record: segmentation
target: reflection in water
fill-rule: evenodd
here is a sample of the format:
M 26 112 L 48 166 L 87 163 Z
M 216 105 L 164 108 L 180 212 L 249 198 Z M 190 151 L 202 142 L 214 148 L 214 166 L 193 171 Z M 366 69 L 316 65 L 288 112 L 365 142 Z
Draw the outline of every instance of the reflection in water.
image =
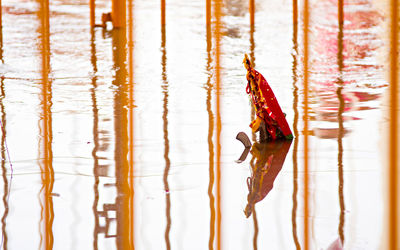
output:
M 3 159 L 1 164 L 2 174 L 4 184 L 3 189 L 4 187 L 3 201 L 4 207 L 4 211 L 3 215 L 1 219 L 2 227 L 2 240 L 0 248 L 3 248 L 4 250 L 8 249 L 7 242 L 8 244 L 8 238 L 6 230 L 6 222 L 9 210 L 9 196 L 11 188 L 11 178 L 10 183 L 8 182 L 7 175 L 6 160 L 5 162 L 7 149 L 6 142 L 6 114 L 4 105 L 3 101 L 5 97 L 4 84 L 4 77 L 1 77 L 0 82 L 0 89 L 1 93 L 0 98 L 1 122 L 2 133 L 1 142 L 1 158 Z M 10 163 L 11 164 L 10 157 L 9 159 Z
M 338 55 L 337 53 L 339 75 L 338 82 L 337 94 L 339 102 L 338 115 L 338 165 L 339 193 L 340 211 L 338 231 L 339 235 L 340 242 L 339 242 L 341 246 L 344 246 L 344 214 L 345 210 L 343 190 L 344 186 L 343 169 L 343 142 L 342 142 L 344 134 L 343 115 L 345 103 L 342 93 L 343 85 L 342 75 L 343 67 L 343 21 L 344 23 L 343 14 L 343 0 L 338 0 L 338 28 L 339 26 L 338 35 Z
M 250 0 L 249 3 L 250 23 L 250 61 L 251 61 L 254 68 L 255 68 L 256 64 L 255 63 L 255 42 L 254 38 L 255 28 L 255 11 L 254 0 Z M 250 122 L 254 120 L 255 116 L 256 116 L 255 111 L 254 105 L 250 105 L 251 109 L 251 113 Z M 252 131 L 252 141 L 255 142 L 256 142 L 256 133 Z
M 134 132 L 133 128 L 134 124 L 133 112 L 134 106 L 134 96 L 133 73 L 133 5 L 132 0 L 128 0 L 128 53 L 129 57 L 128 64 L 128 70 L 129 78 L 128 82 L 129 86 L 129 134 L 128 132 L 129 140 L 129 185 L 130 189 L 129 204 L 129 236 L 131 249 L 135 249 L 134 240 L 134 150 Z
M 9 210 L 9 196 L 11 188 L 11 184 L 12 176 L 11 176 L 9 184 L 7 177 L 6 158 L 6 152 L 8 152 L 6 141 L 6 113 L 4 103 L 5 96 L 4 83 L 5 78 L 3 75 L 0 79 L 0 100 L 1 122 L 1 129 L 2 133 L 1 142 L 1 159 L 3 159 L 1 164 L 2 174 L 4 185 L 4 192 L 3 197 L 4 211 L 3 215 L 1 219 L 2 227 L 2 238 L 0 248 L 4 249 L 4 250 L 8 249 L 8 238 L 6 230 L 6 223 Z M 0 12 L 0 61 L 4 64 L 3 53 L 3 32 L 1 14 Z M 10 163 L 11 171 L 12 175 L 12 166 L 10 157 L 8 157 Z M 0 3 L 0 11 L 1 9 L 1 1 Z
M 99 126 L 98 110 L 96 94 L 97 86 L 97 62 L 95 42 L 95 32 L 94 28 L 91 28 L 91 63 L 93 68 L 92 85 L 91 92 L 93 116 L 93 138 L 94 146 L 92 151 L 93 163 L 94 187 L 93 185 L 94 193 L 94 199 L 92 209 L 93 209 L 94 219 L 93 245 L 93 249 L 98 250 L 98 236 L 101 232 L 99 221 L 99 212 L 97 208 L 99 199 L 99 157 L 97 156 L 97 152 L 99 148 L 99 139 L 98 124 Z
M 221 103 L 221 63 L 220 58 L 221 52 L 220 48 L 221 44 L 221 14 L 222 0 L 214 0 L 214 11 L 215 27 L 214 31 L 215 47 L 215 71 L 216 93 L 216 194 L 217 226 L 216 224 L 217 232 L 217 250 L 222 249 L 221 220 L 221 126 L 221 109 L 220 111 Z
M 343 111 L 343 122 L 354 120 L 359 120 L 360 118 L 353 115 L 354 111 L 372 109 L 368 103 L 381 97 L 379 93 L 374 92 L 374 88 L 379 88 L 380 86 L 375 87 L 370 84 L 371 78 L 379 74 L 379 68 L 373 59 L 373 57 L 379 47 L 378 35 L 376 29 L 382 17 L 378 12 L 369 7 L 368 2 L 356 0 L 348 4 L 348 11 L 343 12 L 344 1 L 339 1 L 336 6 L 336 2 L 327 1 L 318 3 L 315 7 L 329 10 L 328 15 L 324 14 L 324 18 L 326 18 L 326 25 L 319 25 L 318 21 L 314 22 L 316 39 L 326 46 L 314 46 L 316 55 L 312 59 L 318 63 L 313 64 L 313 69 L 316 80 L 313 80 L 312 90 L 315 94 L 318 100 L 318 106 L 314 108 L 315 114 L 312 114 L 312 120 L 322 121 L 319 126 L 314 128 L 314 134 L 320 138 L 327 139 L 335 139 L 339 137 L 339 133 L 348 134 L 350 131 L 344 127 L 343 131 L 339 132 L 339 128 L 332 128 L 331 125 L 323 122 L 338 123 L 340 100 L 337 95 L 337 88 L 341 86 L 341 95 L 344 102 Z M 316 11 L 316 15 L 318 16 L 323 11 Z M 337 7 L 337 12 L 334 12 L 335 8 L 327 8 L 325 7 Z M 357 88 L 350 89 L 357 82 Z M 340 82 L 333 80 L 340 77 Z M 366 71 L 370 77 L 366 78 Z M 331 18 L 337 15 L 338 19 Z M 338 32 L 334 32 L 337 28 Z
M 41 171 L 41 175 L 42 187 L 39 194 L 40 205 L 41 209 L 40 230 L 40 244 L 39 248 L 44 249 L 53 249 L 53 232 L 52 228 L 53 224 L 54 216 L 52 193 L 54 182 L 53 157 L 52 148 L 52 141 L 53 137 L 52 132 L 52 115 L 51 111 L 52 101 L 52 89 L 51 82 L 48 77 L 50 72 L 50 51 L 49 16 L 49 4 L 48 0 L 39 1 L 40 7 L 38 15 L 40 19 L 40 35 L 41 41 L 40 45 L 42 60 L 41 71 L 42 69 L 42 88 L 41 99 L 42 113 L 40 116 L 41 121 L 39 127 L 40 134 L 39 157 L 39 164 Z
M 250 164 L 252 172 L 251 177 L 247 177 L 247 184 L 249 191 L 247 198 L 248 202 L 244 211 L 246 216 L 249 217 L 255 210 L 255 204 L 264 199 L 273 188 L 273 184 L 282 167 L 289 149 L 292 141 L 277 141 L 265 143 L 254 143 L 250 152 L 252 154 L 252 158 Z
M 162 18 L 161 31 L 161 35 L 162 67 L 162 86 L 164 98 L 163 99 L 163 122 L 164 144 L 164 151 L 165 167 L 163 176 L 164 188 L 166 195 L 166 218 L 167 220 L 165 232 L 165 237 L 166 247 L 168 250 L 171 249 L 169 235 L 171 227 L 171 207 L 170 192 L 168 180 L 168 176 L 170 168 L 169 149 L 168 126 L 168 86 L 169 86 L 167 77 L 166 68 L 167 57 L 166 52 L 166 41 L 165 18 L 165 0 L 162 0 L 162 10 L 161 14 Z
M 208 73 L 207 82 L 205 85 L 207 99 L 206 100 L 206 107 L 208 115 L 208 137 L 207 137 L 209 153 L 209 178 L 208 191 L 210 211 L 210 233 L 209 240 L 208 244 L 209 250 L 214 250 L 215 228 L 215 198 L 213 194 L 213 189 L 215 180 L 214 171 L 214 146 L 213 142 L 214 126 L 214 117 L 211 106 L 212 92 L 213 86 L 211 82 L 212 78 L 212 64 L 211 50 L 212 46 L 211 33 L 211 0 L 207 0 L 206 5 L 206 29 L 207 51 L 207 64 L 206 68 Z
M 292 198 L 293 202 L 292 215 L 292 232 L 295 245 L 297 250 L 301 249 L 297 233 L 297 220 L 296 222 L 297 214 L 297 208 L 298 176 L 298 161 L 297 157 L 298 147 L 298 128 L 297 128 L 299 116 L 298 107 L 298 92 L 297 81 L 298 77 L 297 74 L 297 70 L 298 62 L 297 64 L 298 50 L 298 4 L 297 0 L 293 0 L 293 51 L 294 51 L 292 55 L 293 57 L 292 75 L 293 79 L 293 104 L 294 118 L 293 125 L 294 141 L 292 161 L 293 161 L 293 193 Z
M 255 63 L 255 42 L 254 38 L 255 28 L 255 1 L 253 0 L 249 0 L 249 6 L 250 28 L 250 59 L 254 68 L 255 68 L 256 64 Z M 259 230 L 258 225 L 256 210 L 254 208 L 253 210 L 253 221 L 254 227 L 253 246 L 254 250 L 258 249 L 257 244 L 258 234 Z M 250 105 L 251 109 L 251 113 L 250 122 L 253 121 L 256 116 L 255 108 L 254 105 Z M 252 131 L 252 141 L 256 143 L 256 133 Z
M 308 108 L 309 102 L 308 95 L 309 89 L 308 85 L 309 77 L 309 67 L 308 63 L 309 57 L 309 10 L 309 4 L 308 0 L 304 0 L 303 7 L 303 69 L 304 73 L 303 80 L 303 93 L 304 97 L 303 118 L 304 125 L 303 130 L 304 140 L 303 147 L 304 169 L 304 180 L 303 178 L 304 186 L 304 244 L 304 249 L 307 250 L 309 249 L 309 211 L 309 181 L 308 176 L 309 172 L 308 167 L 308 135 L 309 131 L 308 126 L 309 117 L 308 112 L 309 112 Z
M 399 65 L 398 58 L 399 60 L 398 52 L 399 54 L 398 41 L 399 37 L 398 33 L 399 29 L 399 9 L 397 0 L 391 0 L 391 19 L 390 23 L 391 27 L 390 44 L 390 126 L 390 131 L 389 135 L 390 149 L 389 155 L 390 159 L 389 166 L 389 186 L 388 184 L 390 201 L 389 208 L 389 245 L 391 249 L 398 249 L 399 245 L 398 234 L 398 224 L 399 220 L 398 209 L 399 208 L 398 201 L 398 173 L 399 175 L 398 166 L 398 134 L 398 96 L 399 92 L 398 83 L 398 69 Z
M 114 110 L 115 146 L 115 166 L 116 186 L 117 190 L 116 207 L 117 231 L 116 243 L 118 249 L 131 249 L 131 242 L 130 238 L 132 234 L 130 224 L 132 218 L 130 216 L 130 189 L 128 180 L 129 178 L 129 163 L 127 158 L 128 154 L 128 118 L 127 114 L 128 98 L 127 96 L 128 90 L 126 82 L 127 77 L 126 62 L 127 53 L 126 48 L 126 28 L 114 28 L 112 31 L 112 36 L 113 56 L 115 73 L 115 77 L 113 84 L 116 88 L 114 98 Z

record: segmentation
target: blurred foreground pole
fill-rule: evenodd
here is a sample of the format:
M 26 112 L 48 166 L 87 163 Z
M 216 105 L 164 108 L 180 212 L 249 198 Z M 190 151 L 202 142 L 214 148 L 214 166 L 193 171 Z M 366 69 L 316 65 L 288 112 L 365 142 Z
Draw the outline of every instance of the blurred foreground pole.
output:
M 255 19 L 255 0 L 249 0 L 249 5 L 250 21 L 250 26 L 253 27 L 254 27 Z
M 309 17 L 309 5 L 308 0 L 304 0 L 304 8 L 303 13 L 304 23 L 303 27 L 304 57 L 303 61 L 304 79 L 304 113 L 303 117 L 304 127 L 303 133 L 304 137 L 304 249 L 307 250 L 309 249 L 309 227 L 308 222 L 309 218 L 309 212 L 308 181 L 308 118 L 308 81 L 309 77 L 308 66 L 308 39 Z
M 222 0 L 214 0 L 215 30 L 214 28 L 215 48 L 215 71 L 216 93 L 216 186 L 216 190 L 217 230 L 217 250 L 220 250 L 222 245 L 221 240 L 221 176 L 221 114 L 220 107 L 221 99 L 220 101 L 221 89 L 221 79 L 220 66 L 221 68 L 220 58 L 221 50 L 220 52 L 221 20 L 221 10 Z
M 90 25 L 91 27 L 95 27 L 95 0 L 90 0 L 89 7 L 90 5 Z
M 113 57 L 115 73 L 113 84 L 115 89 L 114 94 L 114 119 L 115 141 L 114 157 L 115 161 L 115 167 L 116 187 L 118 195 L 116 197 L 116 217 L 117 221 L 116 230 L 117 249 L 132 249 L 130 238 L 132 234 L 130 231 L 130 223 L 132 218 L 130 218 L 130 198 L 129 175 L 129 171 L 128 152 L 129 148 L 128 129 L 128 112 L 126 107 L 128 106 L 128 86 L 126 82 L 127 78 L 126 60 L 127 56 L 126 44 L 127 45 L 126 29 L 122 28 L 112 29 L 112 39 Z
M 53 233 L 52 229 L 54 217 L 52 193 L 54 182 L 54 172 L 52 164 L 52 119 L 51 112 L 52 96 L 51 83 L 48 76 L 50 69 L 50 51 L 49 16 L 49 0 L 40 0 L 39 3 L 39 8 L 38 17 L 40 20 L 40 47 L 42 59 L 41 72 L 42 70 L 42 101 L 41 99 L 42 110 L 40 128 L 39 154 L 42 186 L 39 197 L 41 209 L 40 232 L 41 239 L 39 249 L 53 249 Z
M 126 26 L 126 0 L 112 0 L 112 10 L 111 14 L 112 22 L 114 28 L 125 28 Z
M 398 213 L 398 193 L 397 191 L 398 187 L 397 183 L 398 179 L 398 160 L 397 156 L 398 146 L 397 142 L 398 136 L 397 132 L 398 120 L 397 110 L 398 108 L 398 40 L 398 0 L 391 0 L 391 20 L 390 25 L 391 31 L 390 42 L 391 46 L 390 51 L 390 128 L 389 139 L 390 143 L 389 156 L 390 161 L 389 170 L 389 245 L 389 249 L 398 249 L 398 218 L 397 211 Z
M 133 4 L 133 0 L 128 0 L 128 57 L 129 55 L 128 64 L 128 79 L 129 89 L 129 134 L 128 132 L 129 140 L 129 188 L 130 192 L 129 217 L 129 236 L 131 249 L 134 249 L 134 150 L 134 120 L 133 116 L 134 102 L 134 94 L 133 71 Z
M 166 12 L 165 5 L 165 0 L 161 0 L 161 26 L 164 27 L 165 27 L 165 21 L 166 23 L 165 18 L 165 10 Z

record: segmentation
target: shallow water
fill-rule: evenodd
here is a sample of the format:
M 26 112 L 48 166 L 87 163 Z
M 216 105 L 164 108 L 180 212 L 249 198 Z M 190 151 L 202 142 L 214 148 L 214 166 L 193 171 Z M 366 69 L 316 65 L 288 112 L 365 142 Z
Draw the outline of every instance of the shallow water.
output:
M 124 31 L 98 28 L 91 30 L 89 24 L 89 7 L 86 1 L 50 1 L 50 19 L 49 88 L 44 91 L 42 64 L 40 19 L 37 14 L 39 7 L 34 1 L 8 0 L 3 2 L 3 15 L 0 111 L 4 131 L 1 139 L 3 184 L 0 188 L 3 199 L 0 209 L 4 249 L 126 249 L 133 244 L 138 249 L 214 249 L 219 239 L 223 249 L 295 249 L 303 246 L 304 199 L 303 118 L 303 55 L 301 5 L 297 14 L 291 1 L 256 1 L 255 27 L 249 27 L 248 1 L 226 1 L 222 18 L 221 93 L 221 190 L 217 190 L 216 159 L 214 43 L 206 25 L 205 1 L 167 1 L 165 30 L 161 28 L 159 1 L 134 1 L 133 21 L 134 25 L 132 63 Z M 325 249 L 341 241 L 345 249 L 379 249 L 384 237 L 385 182 L 383 161 L 387 155 L 382 148 L 383 94 L 388 87 L 382 49 L 387 45 L 383 35 L 385 15 L 374 2 L 366 0 L 344 1 L 343 27 L 338 24 L 338 7 L 336 1 L 312 1 L 310 9 L 309 156 L 309 216 L 311 249 Z M 271 86 L 296 137 L 291 143 L 257 144 L 242 163 L 236 163 L 245 148 L 235 138 L 238 132 L 245 131 L 254 141 L 249 125 L 252 119 L 250 102 L 246 92 L 245 70 L 242 63 L 244 53 L 248 53 Z M 96 1 L 97 23 L 102 13 L 109 12 L 111 2 Z M 10 159 L 5 155 L 7 143 L 14 171 L 10 175 Z M 244 212 L 248 204 L 250 213 L 248 219 Z M 293 15 L 299 15 L 298 23 L 293 22 Z M 219 225 L 217 207 L 222 212 Z M 221 236 L 215 229 L 221 226 Z M 128 116 L 133 109 L 133 120 Z M 264 169 L 266 162 L 272 167 Z

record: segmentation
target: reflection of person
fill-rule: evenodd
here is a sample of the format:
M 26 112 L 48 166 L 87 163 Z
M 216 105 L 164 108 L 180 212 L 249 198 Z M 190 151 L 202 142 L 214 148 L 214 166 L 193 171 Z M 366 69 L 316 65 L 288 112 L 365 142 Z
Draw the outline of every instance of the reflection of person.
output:
M 250 216 L 254 209 L 255 204 L 265 198 L 268 193 L 270 192 L 273 187 L 273 183 L 282 168 L 284 162 L 292 141 L 284 141 L 277 141 L 266 143 L 254 143 L 251 149 L 252 158 L 250 164 L 252 173 L 250 177 L 247 178 L 247 182 L 249 193 L 247 197 L 248 203 L 244 211 L 246 218 Z

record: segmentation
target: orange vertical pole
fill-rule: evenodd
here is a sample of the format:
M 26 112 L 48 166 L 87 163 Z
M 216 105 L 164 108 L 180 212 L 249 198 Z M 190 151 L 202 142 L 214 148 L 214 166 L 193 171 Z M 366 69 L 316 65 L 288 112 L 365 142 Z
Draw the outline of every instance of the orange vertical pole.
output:
M 214 152 L 213 135 L 215 127 L 214 124 L 214 116 L 212 112 L 211 98 L 212 94 L 213 84 L 211 83 L 212 77 L 212 64 L 211 66 L 212 58 L 212 51 L 211 20 L 211 0 L 206 0 L 206 26 L 207 58 L 207 65 L 208 77 L 206 86 L 207 94 L 207 99 L 206 103 L 208 116 L 209 120 L 208 137 L 209 157 L 209 178 L 208 193 L 210 204 L 210 233 L 208 247 L 209 245 L 209 250 L 214 250 L 215 229 L 216 219 L 215 198 L 213 194 L 213 188 L 215 180 Z
M 40 8 L 38 14 L 40 21 L 41 52 L 42 60 L 41 70 L 42 72 L 42 108 L 43 112 L 41 116 L 42 123 L 41 126 L 41 142 L 40 149 L 41 153 L 40 158 L 42 159 L 40 163 L 41 173 L 42 189 L 40 190 L 41 208 L 41 230 L 44 230 L 44 235 L 41 234 L 40 248 L 52 249 L 53 245 L 53 235 L 52 228 L 54 216 L 52 196 L 51 195 L 54 183 L 54 172 L 52 164 L 52 150 L 51 146 L 52 142 L 52 136 L 51 105 L 51 85 L 48 76 L 50 68 L 50 56 L 49 13 L 49 0 L 43 0 L 38 2 Z
M 211 26 L 211 0 L 206 0 L 206 26 L 207 28 Z M 165 0 L 161 0 L 163 1 Z
M 255 0 L 249 0 L 249 5 L 250 21 L 250 25 L 253 26 L 254 26 L 255 22 Z
M 134 94 L 133 71 L 133 10 L 133 0 L 128 0 L 128 62 L 128 68 L 129 100 L 129 178 L 130 196 L 129 223 L 130 241 L 130 245 L 134 250 L 134 187 L 134 118 L 133 114 L 134 106 Z
M 166 20 L 165 19 L 165 14 L 166 10 L 165 5 L 165 0 L 161 0 L 161 26 L 164 27 L 165 25 Z
M 298 145 L 299 141 L 298 134 L 298 122 L 299 118 L 298 103 L 298 89 L 297 85 L 298 77 L 297 72 L 298 64 L 297 60 L 298 56 L 298 0 L 293 0 L 293 6 L 292 4 L 293 12 L 293 49 L 296 53 L 293 53 L 293 64 L 292 68 L 293 84 L 293 105 L 294 115 L 293 126 L 294 144 L 292 160 L 293 162 L 293 193 L 292 198 L 293 202 L 292 215 L 292 233 L 295 245 L 297 250 L 301 249 L 297 233 L 297 208 L 298 200 L 297 202 L 298 184 Z
M 2 29 L 2 4 L 1 0 L 0 1 L 0 29 Z
M 304 75 L 304 116 L 303 114 L 304 130 L 303 132 L 304 136 L 304 249 L 307 250 L 309 249 L 309 225 L 308 221 L 309 217 L 309 213 L 308 180 L 308 88 L 309 90 L 308 83 L 309 78 L 308 65 L 308 60 L 309 52 L 308 43 L 309 13 L 309 5 L 308 0 L 304 0 L 304 7 L 303 11 L 304 19 L 303 31 L 304 53 L 303 65 Z
M 221 0 L 214 0 L 215 28 L 214 32 L 215 42 L 215 70 L 216 92 L 216 169 L 216 184 L 217 190 L 216 197 L 217 205 L 216 203 L 217 213 L 217 249 L 220 250 L 222 245 L 221 238 L 221 175 L 221 114 L 220 106 L 221 100 L 221 80 L 220 65 L 221 67 L 220 58 L 220 47 L 221 17 L 221 7 L 222 3 Z
M 112 10 L 111 14 L 113 26 L 115 28 L 125 28 L 126 26 L 126 0 L 112 0 Z
M 398 167 L 398 160 L 397 156 L 398 148 L 398 141 L 397 143 L 398 136 L 397 132 L 398 124 L 398 116 L 397 112 L 398 104 L 398 38 L 399 40 L 398 34 L 399 30 L 398 23 L 398 0 L 391 0 L 391 33 L 390 38 L 391 42 L 390 53 L 390 128 L 389 139 L 390 143 L 389 156 L 390 163 L 389 164 L 389 237 L 389 249 L 398 249 L 398 214 L 397 216 L 398 208 Z
M 169 189 L 169 184 L 168 179 L 171 163 L 169 156 L 169 151 L 170 147 L 168 131 L 168 100 L 169 94 L 168 89 L 169 85 L 167 77 L 167 61 L 166 40 L 165 17 L 165 2 L 166 1 L 162 0 L 161 5 L 161 43 L 162 59 L 161 57 L 162 70 L 163 108 L 163 115 L 162 117 L 163 121 L 164 147 L 164 151 L 165 167 L 163 175 L 163 179 L 164 187 L 166 194 L 166 227 L 164 235 L 167 250 L 171 249 L 170 233 L 171 229 L 171 198 Z
M 90 0 L 89 7 L 90 5 L 90 26 L 93 27 L 95 26 L 95 0 Z

